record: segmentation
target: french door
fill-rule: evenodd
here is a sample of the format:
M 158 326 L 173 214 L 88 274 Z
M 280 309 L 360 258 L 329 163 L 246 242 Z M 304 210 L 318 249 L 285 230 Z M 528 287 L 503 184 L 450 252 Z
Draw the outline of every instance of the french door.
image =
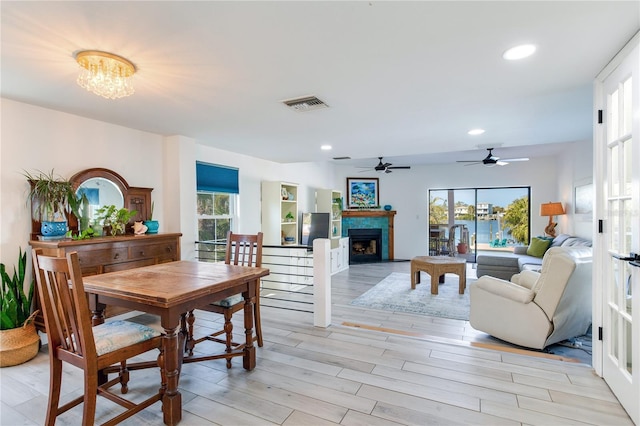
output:
M 601 304 L 596 293 L 595 306 L 602 311 L 602 371 L 603 377 L 635 423 L 640 424 L 640 294 L 640 257 L 636 254 L 640 252 L 640 56 L 637 35 L 635 44 L 608 74 L 601 76 L 601 82 L 596 82 L 596 102 L 603 111 L 600 117 L 601 124 L 596 125 L 596 143 L 595 147 L 597 194 L 599 210 L 596 217 L 605 219 L 599 223 L 599 242 L 602 247 L 595 252 L 594 267 L 596 280 L 601 280 L 603 286 L 595 285 L 596 292 L 601 289 Z

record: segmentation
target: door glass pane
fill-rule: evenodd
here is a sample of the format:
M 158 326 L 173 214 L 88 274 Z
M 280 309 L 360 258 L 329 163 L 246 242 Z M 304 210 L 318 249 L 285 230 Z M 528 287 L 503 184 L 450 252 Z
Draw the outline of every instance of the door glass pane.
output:
M 619 358 L 618 343 L 619 345 L 618 330 L 618 321 L 619 317 L 616 309 L 610 309 L 611 333 L 609 343 L 610 347 L 609 354 L 617 361 Z
M 623 129 L 622 134 L 627 134 L 631 133 L 632 129 L 632 78 L 630 77 L 624 82 L 622 86 L 623 94 Z
M 609 236 L 610 234 L 609 249 L 614 252 L 620 253 L 619 240 L 619 202 L 616 200 L 612 200 L 608 202 L 609 208 L 609 215 L 610 229 Z
M 617 139 L 619 134 L 618 129 L 619 122 L 618 101 L 618 89 L 610 95 L 608 109 L 609 113 L 609 117 L 607 131 L 608 139 L 607 137 L 608 143 Z
M 632 330 L 632 323 L 625 321 L 625 340 L 624 347 L 626 348 L 626 352 L 625 357 L 626 361 L 625 363 L 626 371 L 631 375 L 633 372 L 632 341 L 633 341 Z
M 611 295 L 609 299 L 610 303 L 613 308 L 617 309 L 622 292 L 621 288 L 623 284 L 620 278 L 619 262 L 616 258 L 611 260 L 612 274 L 614 284 L 611 288 Z
M 619 196 L 619 179 L 620 179 L 618 167 L 618 158 L 619 152 L 618 145 L 616 144 L 610 148 L 609 163 L 609 167 L 610 171 L 609 176 L 610 185 L 609 186 L 610 190 L 609 194 L 612 196 Z
M 624 159 L 622 160 L 624 165 L 624 187 L 620 189 L 622 190 L 624 195 L 631 195 L 632 191 L 632 177 L 633 173 L 632 164 L 632 140 L 630 139 L 625 141 L 623 145 L 623 151 Z
M 624 280 L 625 278 L 624 297 L 624 306 L 623 308 L 625 312 L 631 316 L 632 314 L 632 295 L 633 297 L 632 290 L 633 286 L 632 285 L 632 275 L 631 266 L 627 263 L 625 263 Z
M 624 244 L 620 253 L 625 254 L 629 254 L 632 250 L 632 220 L 633 216 L 632 211 L 632 199 L 627 199 L 622 202 L 622 211 L 623 229 L 620 231 L 624 232 L 623 240 L 622 244 Z

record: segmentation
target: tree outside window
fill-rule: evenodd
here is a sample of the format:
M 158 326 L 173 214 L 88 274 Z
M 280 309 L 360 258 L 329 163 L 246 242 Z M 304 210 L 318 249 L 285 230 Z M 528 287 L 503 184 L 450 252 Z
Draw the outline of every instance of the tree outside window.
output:
M 199 260 L 224 261 L 225 252 L 226 238 L 228 231 L 232 230 L 236 219 L 235 212 L 236 195 L 224 193 L 197 192 L 197 201 L 198 239 Z

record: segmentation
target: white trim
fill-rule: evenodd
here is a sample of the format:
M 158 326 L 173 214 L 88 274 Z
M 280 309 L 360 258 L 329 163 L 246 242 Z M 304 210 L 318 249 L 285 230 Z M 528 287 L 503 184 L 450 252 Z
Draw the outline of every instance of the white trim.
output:
M 629 54 L 640 42 L 640 31 L 638 31 L 614 56 L 610 61 L 596 76 L 596 80 L 603 82 L 623 61 Z

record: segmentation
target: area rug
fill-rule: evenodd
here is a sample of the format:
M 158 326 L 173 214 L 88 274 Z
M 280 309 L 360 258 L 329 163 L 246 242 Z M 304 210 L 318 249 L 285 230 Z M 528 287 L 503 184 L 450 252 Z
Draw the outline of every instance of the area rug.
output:
M 463 295 L 458 294 L 459 284 L 457 275 L 445 275 L 445 282 L 439 285 L 439 295 L 432 295 L 430 291 L 430 276 L 426 274 L 421 274 L 421 283 L 417 285 L 415 290 L 411 289 L 410 274 L 393 272 L 365 293 L 350 302 L 350 305 L 359 306 L 367 308 L 426 315 L 462 320 L 469 320 L 469 279 L 467 279 L 467 288 Z

